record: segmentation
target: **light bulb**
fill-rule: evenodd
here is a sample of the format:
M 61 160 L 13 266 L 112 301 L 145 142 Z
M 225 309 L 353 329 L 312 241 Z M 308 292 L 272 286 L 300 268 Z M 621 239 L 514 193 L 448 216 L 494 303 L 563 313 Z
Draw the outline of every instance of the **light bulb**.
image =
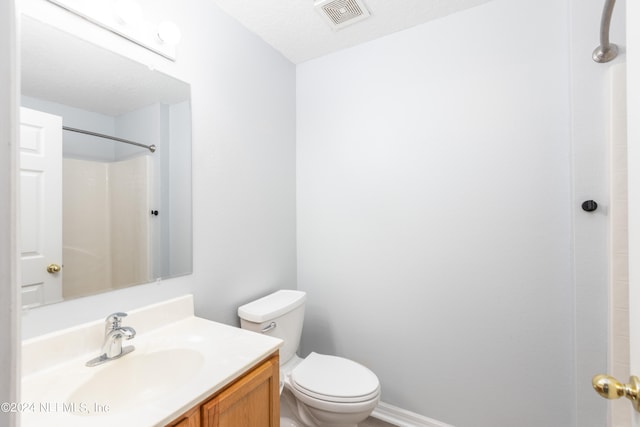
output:
M 157 35 L 160 41 L 169 45 L 173 45 L 174 46 L 178 44 L 181 38 L 181 32 L 177 25 L 172 22 L 168 21 L 164 21 L 159 24 L 158 28 Z

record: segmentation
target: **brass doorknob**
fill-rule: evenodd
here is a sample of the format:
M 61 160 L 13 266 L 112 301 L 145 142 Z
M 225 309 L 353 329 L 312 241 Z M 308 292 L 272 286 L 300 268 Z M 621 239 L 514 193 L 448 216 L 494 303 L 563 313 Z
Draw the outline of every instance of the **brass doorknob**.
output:
M 629 384 L 623 384 L 613 377 L 601 374 L 593 377 L 592 382 L 593 387 L 600 396 L 609 399 L 617 399 L 624 396 L 631 400 L 634 408 L 636 411 L 640 412 L 640 379 L 635 376 L 631 376 L 629 380 Z
M 53 274 L 58 272 L 62 269 L 61 268 L 59 265 L 55 264 L 51 264 L 47 266 L 47 272 Z

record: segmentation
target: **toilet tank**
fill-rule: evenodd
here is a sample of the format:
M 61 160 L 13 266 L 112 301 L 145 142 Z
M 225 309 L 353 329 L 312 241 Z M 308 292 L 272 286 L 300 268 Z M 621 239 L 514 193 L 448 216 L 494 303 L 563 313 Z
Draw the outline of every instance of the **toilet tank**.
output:
M 284 343 L 280 350 L 280 365 L 284 364 L 294 356 L 299 346 L 303 323 L 306 293 L 302 291 L 290 290 L 281 290 L 244 305 L 238 308 L 238 315 L 241 320 L 241 328 L 262 333 L 282 339 Z

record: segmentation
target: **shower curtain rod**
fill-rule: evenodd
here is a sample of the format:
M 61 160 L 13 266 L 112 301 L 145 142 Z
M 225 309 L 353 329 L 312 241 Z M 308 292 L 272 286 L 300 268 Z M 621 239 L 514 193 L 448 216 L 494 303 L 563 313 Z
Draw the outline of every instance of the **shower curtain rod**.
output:
M 610 43 L 609 36 L 611 19 L 616 0 L 606 0 L 604 7 L 601 21 L 600 36 L 600 45 L 593 52 L 592 57 L 595 62 L 602 63 L 608 62 L 616 58 L 618 53 L 618 48 L 615 44 Z
M 85 130 L 64 126 L 63 125 L 63 130 L 80 133 L 84 134 L 98 137 L 112 140 L 141 147 L 148 149 L 152 153 L 156 151 L 156 146 L 152 144 L 153 145 L 147 145 L 124 139 L 103 134 Z

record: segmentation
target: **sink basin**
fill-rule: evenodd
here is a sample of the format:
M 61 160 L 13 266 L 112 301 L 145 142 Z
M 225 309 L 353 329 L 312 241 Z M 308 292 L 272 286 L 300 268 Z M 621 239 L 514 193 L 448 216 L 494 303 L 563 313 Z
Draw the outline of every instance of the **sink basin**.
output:
M 78 415 L 97 415 L 129 409 L 168 393 L 185 384 L 194 377 L 203 366 L 205 359 L 200 352 L 190 349 L 170 349 L 158 351 L 141 353 L 135 352 L 101 366 L 87 369 L 95 369 L 96 373 L 89 379 L 80 385 L 72 392 L 67 401 L 87 408 L 87 410 L 78 412 Z
M 192 296 L 185 296 L 132 311 L 127 323 L 134 326 L 138 333 L 133 343 L 136 349 L 120 358 L 92 368 L 84 364 L 97 354 L 104 339 L 104 319 L 23 341 L 22 357 L 21 402 L 29 402 L 20 415 L 20 426 L 25 427 L 70 427 L 161 426 L 168 425 L 189 410 L 233 381 L 261 360 L 277 351 L 282 342 L 278 339 L 194 316 Z

